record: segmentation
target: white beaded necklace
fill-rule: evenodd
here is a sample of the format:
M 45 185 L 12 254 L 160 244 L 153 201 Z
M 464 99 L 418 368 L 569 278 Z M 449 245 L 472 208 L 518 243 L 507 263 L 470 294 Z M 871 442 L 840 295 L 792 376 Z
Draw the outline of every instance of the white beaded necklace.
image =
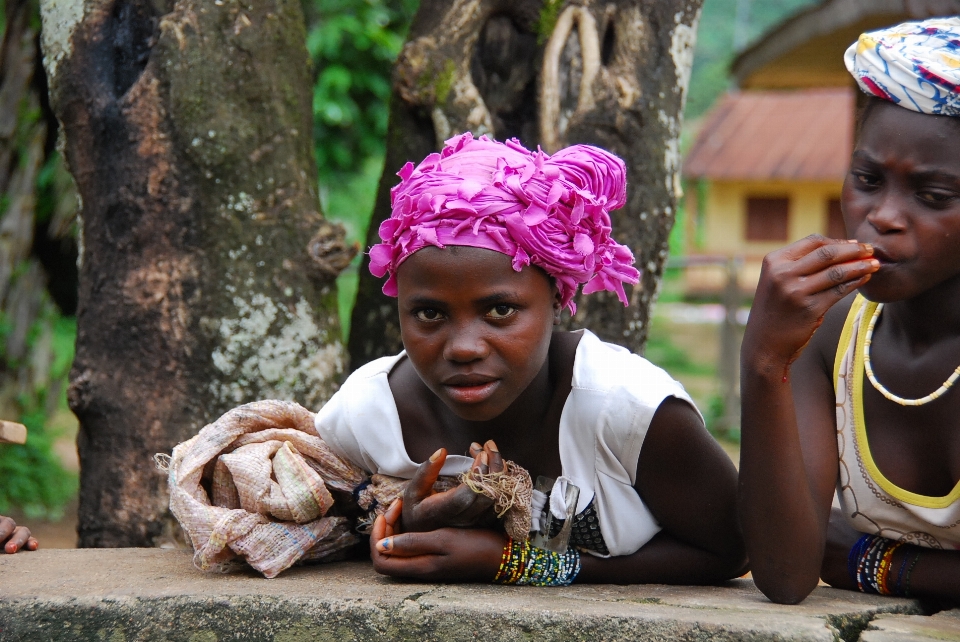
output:
M 882 310 L 884 304 L 878 304 L 869 322 L 864 343 L 864 367 L 870 382 L 876 390 L 889 400 L 904 406 L 920 406 L 935 400 L 947 392 L 960 376 L 960 365 L 936 391 L 924 397 L 917 399 L 908 399 L 897 396 L 889 391 L 876 379 L 871 365 L 870 352 L 874 328 Z

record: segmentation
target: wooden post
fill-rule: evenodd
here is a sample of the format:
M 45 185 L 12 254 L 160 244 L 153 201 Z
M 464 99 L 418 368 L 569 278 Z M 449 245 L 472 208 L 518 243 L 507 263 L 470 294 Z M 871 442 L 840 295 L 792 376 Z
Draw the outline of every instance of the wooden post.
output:
M 720 387 L 724 411 L 718 427 L 723 433 L 739 428 L 740 414 L 740 399 L 738 387 L 739 377 L 739 363 L 740 325 L 737 319 L 737 314 L 741 299 L 739 283 L 739 275 L 742 259 L 738 257 L 728 259 L 726 263 L 727 281 L 723 296 L 723 302 L 725 313 L 721 329 L 721 343 L 719 369 Z
M 23 425 L 18 423 L 7 421 L 0 421 L 0 443 L 21 444 L 25 443 L 27 435 L 27 428 Z

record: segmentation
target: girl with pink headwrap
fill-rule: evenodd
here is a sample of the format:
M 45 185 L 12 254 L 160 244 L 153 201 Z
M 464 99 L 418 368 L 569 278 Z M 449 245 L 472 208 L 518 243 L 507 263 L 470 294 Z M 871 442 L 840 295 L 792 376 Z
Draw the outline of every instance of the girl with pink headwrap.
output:
M 574 310 L 576 292 L 612 291 L 627 305 L 625 285 L 639 281 L 630 250 L 613 240 L 609 212 L 626 203 L 625 167 L 620 159 L 598 148 L 577 145 L 549 155 L 524 149 L 517 141 L 501 143 L 467 134 L 452 138 L 441 152 L 400 170 L 401 182 L 392 190 L 392 216 L 380 226 L 381 243 L 370 249 L 370 270 L 386 278 L 384 293 L 397 297 L 405 352 L 366 364 L 353 373 L 317 416 L 317 430 L 334 452 L 378 476 L 411 480 L 402 496 L 373 525 L 370 553 L 377 571 L 390 575 L 434 580 L 563 585 L 576 581 L 632 583 L 710 583 L 740 575 L 745 562 L 735 514 L 736 470 L 704 428 L 702 418 L 681 385 L 645 359 L 601 340 L 588 331 L 556 332 L 562 309 Z M 532 501 L 532 521 L 506 519 L 506 533 L 497 518 L 512 506 Z M 438 491 L 435 482 L 459 476 L 462 482 Z
M 742 346 L 742 389 L 741 516 L 756 585 L 773 601 L 794 603 L 806 598 L 821 578 L 833 586 L 871 593 L 931 597 L 960 603 L 960 393 L 954 384 L 960 377 L 960 36 L 960 17 L 906 23 L 863 35 L 846 52 L 844 63 L 868 98 L 858 117 L 855 146 L 841 199 L 849 241 L 812 236 L 767 256 Z M 835 492 L 841 507 L 830 510 Z

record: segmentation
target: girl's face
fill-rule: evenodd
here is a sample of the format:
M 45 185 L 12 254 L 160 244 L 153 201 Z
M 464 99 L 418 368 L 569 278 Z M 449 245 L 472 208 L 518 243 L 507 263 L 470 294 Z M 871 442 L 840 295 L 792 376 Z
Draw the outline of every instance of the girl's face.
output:
M 547 275 L 538 268 L 528 267 L 519 272 L 513 270 L 510 256 L 480 248 L 458 246 L 442 249 L 427 247 L 410 256 L 397 270 L 398 300 L 402 340 L 411 363 L 425 385 L 460 418 L 473 421 L 485 421 L 497 417 L 510 407 L 543 369 L 548 354 L 554 322 L 560 311 L 559 295 Z
M 952 122 L 946 117 L 924 115 L 884 102 L 873 107 L 862 127 L 842 193 L 843 211 L 849 237 L 873 245 L 881 267 L 860 290 L 870 300 L 884 302 L 908 299 L 960 274 L 960 122 Z

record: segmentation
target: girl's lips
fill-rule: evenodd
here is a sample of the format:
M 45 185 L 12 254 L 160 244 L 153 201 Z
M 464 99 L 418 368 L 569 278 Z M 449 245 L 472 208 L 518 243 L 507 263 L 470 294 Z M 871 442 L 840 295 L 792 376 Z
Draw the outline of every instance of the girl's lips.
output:
M 456 403 L 469 404 L 473 404 L 480 403 L 488 399 L 492 396 L 499 384 L 499 380 L 494 380 L 481 383 L 466 385 L 457 385 L 445 384 L 444 388 L 448 396 Z
M 890 264 L 898 262 L 892 258 L 882 249 L 874 246 L 873 256 L 872 257 L 879 261 L 882 264 Z

